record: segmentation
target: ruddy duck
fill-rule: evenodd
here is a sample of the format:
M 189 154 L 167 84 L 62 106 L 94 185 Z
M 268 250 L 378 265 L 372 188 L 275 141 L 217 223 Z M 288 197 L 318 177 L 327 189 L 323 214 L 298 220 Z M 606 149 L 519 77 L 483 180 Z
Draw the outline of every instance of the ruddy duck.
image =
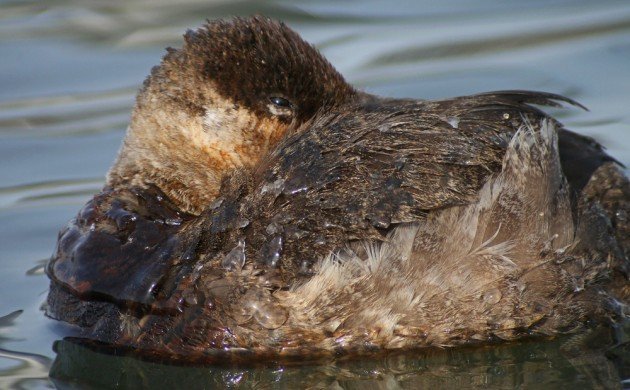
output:
M 629 314 L 630 184 L 615 161 L 593 140 L 565 129 L 537 106 L 579 103 L 558 95 L 525 91 L 501 91 L 434 101 L 380 98 L 354 89 L 314 48 L 283 24 L 257 17 L 214 22 L 186 34 L 182 49 L 169 49 L 161 64 L 154 68 L 141 89 L 124 142 L 104 187 L 60 233 L 57 249 L 46 269 L 51 282 L 47 308 L 48 316 L 80 326 L 86 339 L 133 349 L 149 357 L 197 361 L 332 356 L 433 346 L 449 346 L 578 331 L 589 323 L 616 321 Z

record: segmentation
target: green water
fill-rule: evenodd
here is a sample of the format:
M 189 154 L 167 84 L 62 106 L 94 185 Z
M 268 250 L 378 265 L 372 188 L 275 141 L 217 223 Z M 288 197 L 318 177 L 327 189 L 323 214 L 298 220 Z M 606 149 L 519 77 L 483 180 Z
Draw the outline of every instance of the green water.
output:
M 313 366 L 252 368 L 165 366 L 102 353 L 67 342 L 53 343 L 67 334 L 68 328 L 45 317 L 40 309 L 49 285 L 41 267 L 52 252 L 58 231 L 99 188 L 124 134 L 136 89 L 169 45 L 178 46 L 182 32 L 209 19 L 259 13 L 283 20 L 317 46 L 350 82 L 372 93 L 398 97 L 437 98 L 500 89 L 534 89 L 564 94 L 585 104 L 591 111 L 553 110 L 569 128 L 596 138 L 621 162 L 630 167 L 630 3 L 626 1 L 457 1 L 441 2 L 401 0 L 391 1 L 215 1 L 186 0 L 176 3 L 163 0 L 104 1 L 0 1 L 0 291 L 0 388 L 78 388 L 143 387 L 151 388 L 240 386 L 270 388 L 450 388 L 484 387 L 523 388 L 630 387 L 630 333 L 628 327 L 565 339 L 529 341 L 521 344 L 418 353 Z

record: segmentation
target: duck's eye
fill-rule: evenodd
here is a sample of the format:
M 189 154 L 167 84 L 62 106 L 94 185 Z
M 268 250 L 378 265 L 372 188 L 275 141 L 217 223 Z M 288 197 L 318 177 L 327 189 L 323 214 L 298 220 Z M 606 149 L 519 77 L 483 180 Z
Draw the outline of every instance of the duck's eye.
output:
M 267 106 L 269 110 L 273 115 L 282 116 L 287 116 L 293 114 L 294 107 L 292 103 L 288 100 L 282 97 L 273 96 L 269 98 L 270 104 Z
M 270 101 L 276 106 L 284 108 L 291 108 L 292 106 L 291 102 L 288 100 L 284 98 L 280 97 L 270 97 Z

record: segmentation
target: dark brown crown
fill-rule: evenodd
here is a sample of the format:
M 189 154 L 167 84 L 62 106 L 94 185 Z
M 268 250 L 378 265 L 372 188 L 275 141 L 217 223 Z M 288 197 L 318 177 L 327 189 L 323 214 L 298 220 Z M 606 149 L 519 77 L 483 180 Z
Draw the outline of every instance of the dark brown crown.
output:
M 180 99 L 193 109 L 195 103 L 207 102 L 207 96 L 193 96 L 193 94 L 203 94 L 204 89 L 198 85 L 211 82 L 216 92 L 239 105 L 246 107 L 259 115 L 269 115 L 267 106 L 271 97 L 281 97 L 290 101 L 295 109 L 295 117 L 301 121 L 312 117 L 319 109 L 342 103 L 350 96 L 354 95 L 355 91 L 319 52 L 285 24 L 262 17 L 236 18 L 230 21 L 219 21 L 209 22 L 198 30 L 189 30 L 185 35 L 185 44 L 181 50 L 169 49 L 161 67 L 154 70 L 153 75 L 158 72 L 161 80 L 165 77 L 176 83 L 170 89 L 171 98 Z

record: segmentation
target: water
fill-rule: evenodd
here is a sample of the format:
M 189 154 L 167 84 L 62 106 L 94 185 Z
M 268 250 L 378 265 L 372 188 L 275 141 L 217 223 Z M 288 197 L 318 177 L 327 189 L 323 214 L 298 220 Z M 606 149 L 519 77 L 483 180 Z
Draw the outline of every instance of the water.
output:
M 49 285 L 41 267 L 53 249 L 57 232 L 103 183 L 104 175 L 116 153 L 128 121 L 135 91 L 168 45 L 177 46 L 185 29 L 200 25 L 204 19 L 260 13 L 284 20 L 317 46 L 351 82 L 370 92 L 397 97 L 436 98 L 500 89 L 532 89 L 560 93 L 580 101 L 592 111 L 552 110 L 570 128 L 599 139 L 620 162 L 630 167 L 630 5 L 627 1 L 547 1 L 507 2 L 502 0 L 433 2 L 404 0 L 390 1 L 229 1 L 187 0 L 174 3 L 167 1 L 91 1 L 51 0 L 47 2 L 0 0 L 0 265 L 0 388 L 86 387 L 139 386 L 167 387 L 172 384 L 280 387 L 389 388 L 426 386 L 453 387 L 557 387 L 630 385 L 630 347 L 622 345 L 612 350 L 574 348 L 584 344 L 575 338 L 400 356 L 305 367 L 245 368 L 171 367 L 103 354 L 66 342 L 56 344 L 56 350 L 63 352 L 54 364 L 53 342 L 66 332 L 65 326 L 45 318 L 40 309 Z M 595 334 L 591 344 L 606 344 L 610 334 Z M 617 338 L 628 340 L 630 331 L 618 330 Z M 55 382 L 47 378 L 52 365 Z

